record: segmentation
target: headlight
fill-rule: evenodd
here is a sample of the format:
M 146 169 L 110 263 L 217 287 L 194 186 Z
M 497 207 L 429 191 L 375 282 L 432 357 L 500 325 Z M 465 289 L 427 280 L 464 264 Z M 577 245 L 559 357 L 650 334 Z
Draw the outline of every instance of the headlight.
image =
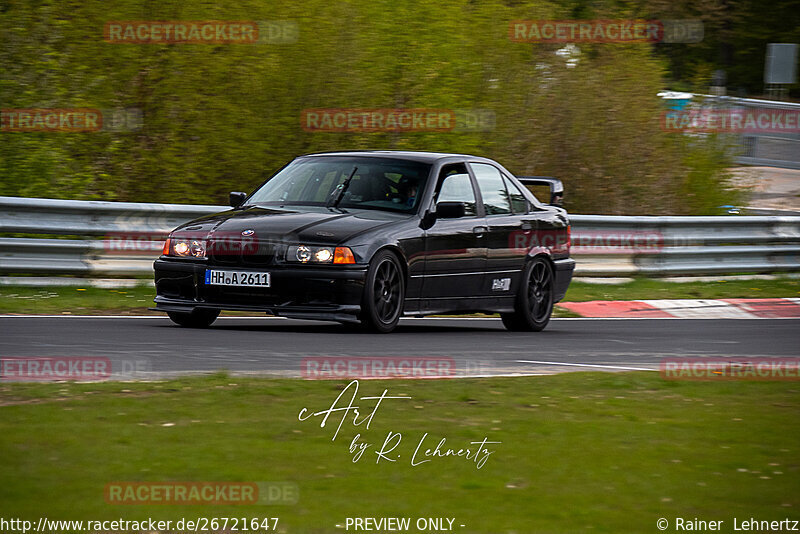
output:
M 333 254 L 330 249 L 326 248 L 320 248 L 314 255 L 315 261 L 322 263 L 326 263 L 332 260 Z
M 331 264 L 355 264 L 355 259 L 353 253 L 348 247 L 319 247 L 304 245 L 297 245 L 295 246 L 288 246 L 286 254 L 286 261 L 296 263 Z
M 174 246 L 174 251 L 177 255 L 181 256 L 185 256 L 189 254 L 190 249 L 190 245 L 185 241 L 178 241 Z
M 301 262 L 306 263 L 312 259 L 312 253 L 310 248 L 306 246 L 297 246 L 296 250 L 294 255 L 296 260 Z
M 187 257 L 206 258 L 206 243 L 204 239 L 179 238 L 171 237 L 165 243 L 162 253 L 165 255 L 179 257 Z

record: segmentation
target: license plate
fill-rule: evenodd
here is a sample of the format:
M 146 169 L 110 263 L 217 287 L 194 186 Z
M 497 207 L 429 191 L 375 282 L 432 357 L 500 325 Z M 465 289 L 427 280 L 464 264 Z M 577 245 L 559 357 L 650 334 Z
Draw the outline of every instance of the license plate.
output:
M 270 273 L 264 272 L 235 271 L 233 270 L 217 270 L 207 269 L 205 273 L 205 285 L 212 285 L 240 286 L 255 287 L 270 287 Z

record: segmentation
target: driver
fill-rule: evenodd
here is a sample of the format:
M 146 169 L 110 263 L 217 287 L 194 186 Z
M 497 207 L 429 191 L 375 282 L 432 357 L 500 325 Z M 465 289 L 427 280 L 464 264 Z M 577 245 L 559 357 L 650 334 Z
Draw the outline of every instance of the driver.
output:
M 404 205 L 405 207 L 410 208 L 414 207 L 418 193 L 418 181 L 419 180 L 403 176 L 399 181 L 397 185 L 399 196 L 398 202 Z

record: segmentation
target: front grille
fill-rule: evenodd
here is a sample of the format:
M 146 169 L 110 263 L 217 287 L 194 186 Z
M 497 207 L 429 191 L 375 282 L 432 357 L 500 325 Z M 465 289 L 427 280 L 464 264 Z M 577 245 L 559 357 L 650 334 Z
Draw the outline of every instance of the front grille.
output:
M 244 265 L 270 265 L 274 263 L 275 255 L 274 250 L 275 246 L 270 246 L 271 248 L 269 251 L 265 251 L 265 253 L 251 254 L 241 254 L 241 260 Z
M 293 298 L 278 294 L 268 288 L 247 288 L 231 286 L 206 286 L 203 292 L 203 296 L 206 301 L 210 303 L 231 303 L 248 305 L 267 306 L 271 306 L 282 305 L 291 302 Z
M 217 303 L 221 304 L 230 303 L 270 307 L 271 306 L 307 305 L 324 306 L 332 306 L 334 301 L 334 296 L 329 287 L 326 293 L 320 294 L 318 285 L 310 284 L 307 289 L 250 288 L 233 286 L 205 286 L 202 291 L 201 298 L 211 304 Z

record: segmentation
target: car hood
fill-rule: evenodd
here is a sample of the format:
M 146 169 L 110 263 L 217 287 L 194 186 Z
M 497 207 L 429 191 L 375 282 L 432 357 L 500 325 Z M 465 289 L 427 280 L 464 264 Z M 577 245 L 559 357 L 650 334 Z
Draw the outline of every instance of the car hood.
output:
M 299 242 L 313 244 L 341 244 L 357 234 L 399 221 L 409 219 L 410 215 L 373 210 L 349 210 L 345 212 L 321 207 L 303 207 L 303 210 L 282 208 L 269 208 L 252 206 L 242 209 L 235 209 L 202 217 L 180 226 L 174 231 L 205 234 L 212 238 L 215 236 L 252 235 L 258 239 L 287 243 Z

